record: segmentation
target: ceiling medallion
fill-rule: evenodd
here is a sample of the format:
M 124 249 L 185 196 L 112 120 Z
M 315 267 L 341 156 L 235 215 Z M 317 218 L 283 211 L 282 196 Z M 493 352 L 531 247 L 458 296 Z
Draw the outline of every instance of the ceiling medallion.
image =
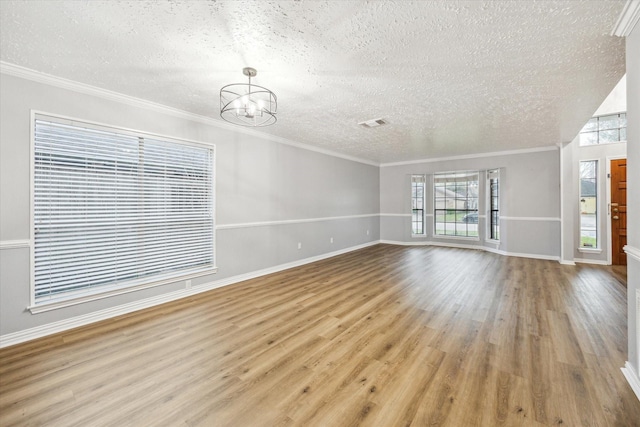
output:
M 248 83 L 236 83 L 227 85 L 221 88 L 220 93 L 220 116 L 228 122 L 244 126 L 255 127 L 268 126 L 276 123 L 277 101 L 276 95 L 268 89 L 251 83 L 251 78 L 257 75 L 256 69 L 249 67 L 243 68 L 243 74 L 248 77 Z

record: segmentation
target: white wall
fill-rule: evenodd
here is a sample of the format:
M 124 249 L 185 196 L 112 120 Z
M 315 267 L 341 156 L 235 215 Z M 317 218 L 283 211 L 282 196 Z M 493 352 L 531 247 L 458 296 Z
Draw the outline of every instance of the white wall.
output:
M 296 147 L 238 131 L 229 126 L 218 126 L 204 120 L 191 119 L 161 109 L 145 108 L 133 103 L 73 90 L 5 74 L 0 74 L 0 260 L 0 335 L 7 335 L 139 301 L 184 289 L 183 281 L 32 315 L 28 310 L 30 286 L 29 247 L 25 245 L 30 236 L 30 150 L 30 113 L 32 109 L 48 113 L 216 145 L 216 241 L 218 274 L 193 279 L 193 287 L 354 247 L 379 240 L 379 167 Z M 212 114 L 216 114 L 217 105 L 212 102 Z
M 620 80 L 611 92 L 592 116 L 600 116 L 609 114 L 625 112 L 627 110 L 626 106 L 627 100 L 627 94 L 626 73 Z
M 501 154 L 497 153 L 481 157 L 426 161 L 422 163 L 383 166 L 380 171 L 381 239 L 396 242 L 414 244 L 423 242 L 484 247 L 507 253 L 550 259 L 560 259 L 560 228 L 559 149 L 552 148 L 541 151 L 525 151 L 518 153 Z M 500 199 L 500 228 L 501 238 L 499 244 L 487 241 L 487 218 L 481 218 L 479 222 L 480 237 L 476 240 L 437 237 L 433 236 L 433 223 L 427 221 L 427 237 L 411 237 L 410 175 L 415 174 L 432 174 L 436 172 L 475 170 L 483 171 L 500 168 Z M 479 212 L 482 216 L 486 210 L 486 194 L 485 177 L 483 172 L 480 178 L 480 191 Z M 434 192 L 427 184 L 427 213 L 433 213 L 432 201 Z
M 640 345 L 636 304 L 636 293 L 640 288 L 640 53 L 640 24 L 637 24 L 626 40 L 627 100 L 628 134 L 627 161 L 627 201 L 628 219 L 627 223 L 628 247 L 629 251 L 627 276 L 628 314 L 628 338 L 629 342 L 628 355 L 628 360 L 635 370 L 636 374 L 640 373 Z

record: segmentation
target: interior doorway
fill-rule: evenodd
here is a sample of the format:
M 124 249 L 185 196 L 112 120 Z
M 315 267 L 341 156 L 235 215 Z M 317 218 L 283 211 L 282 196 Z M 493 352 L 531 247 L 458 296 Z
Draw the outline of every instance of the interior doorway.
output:
M 626 171 L 627 159 L 614 159 L 610 161 L 610 209 L 611 223 L 610 227 L 611 235 L 611 255 L 612 265 L 627 265 L 627 257 L 623 247 L 627 244 L 627 231 L 626 227 L 627 221 L 627 204 L 626 191 L 627 187 L 626 176 Z

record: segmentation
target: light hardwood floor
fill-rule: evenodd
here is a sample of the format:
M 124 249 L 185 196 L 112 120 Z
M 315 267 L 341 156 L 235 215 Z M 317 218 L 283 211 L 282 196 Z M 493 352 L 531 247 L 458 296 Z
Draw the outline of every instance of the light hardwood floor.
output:
M 623 274 L 605 266 L 561 266 L 557 262 L 506 257 L 474 250 L 379 245 L 210 292 L 21 345 L 0 350 L 0 425 L 93 426 L 501 426 L 640 426 L 640 404 L 619 370 L 626 360 L 626 293 Z

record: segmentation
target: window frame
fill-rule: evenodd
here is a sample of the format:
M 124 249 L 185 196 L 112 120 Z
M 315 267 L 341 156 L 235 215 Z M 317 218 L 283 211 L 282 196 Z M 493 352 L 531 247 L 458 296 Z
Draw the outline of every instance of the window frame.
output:
M 434 172 L 433 176 L 432 187 L 433 195 L 433 238 L 467 240 L 480 241 L 480 212 L 479 208 L 480 200 L 480 170 L 459 170 L 457 171 Z M 438 178 L 447 175 L 475 175 L 477 186 L 477 196 L 473 198 L 467 197 L 463 199 L 454 198 L 454 203 L 458 200 L 467 200 L 475 199 L 476 205 L 476 209 L 438 209 L 438 200 L 436 186 Z M 466 223 L 466 235 L 450 234 L 441 234 L 437 232 L 438 221 L 438 211 L 450 211 L 453 210 L 456 217 L 458 216 L 458 211 L 463 211 L 469 214 L 475 212 L 478 218 L 476 225 L 476 235 L 469 235 L 469 223 Z M 467 188 L 470 182 L 467 178 L 466 184 Z M 446 204 L 447 199 L 446 196 L 444 199 Z M 454 224 L 459 223 L 455 220 Z M 457 225 L 456 232 L 457 234 Z
M 500 208 L 501 202 L 500 191 L 501 185 L 500 168 L 487 170 L 487 211 L 488 215 L 487 228 L 487 234 L 488 238 L 486 240 L 493 242 L 500 242 Z M 492 183 L 493 175 L 497 181 L 497 192 L 495 196 L 497 203 L 497 209 L 493 210 L 493 192 Z M 493 215 L 494 210 L 497 214 L 497 223 L 494 225 Z M 497 237 L 494 237 L 494 226 L 495 226 L 497 233 Z
M 425 174 L 412 174 L 411 177 L 411 237 L 423 237 L 427 236 L 426 223 L 426 198 L 427 192 L 426 183 L 427 179 Z M 422 198 L 421 208 L 414 208 L 414 200 L 418 198 L 414 196 L 414 184 L 422 184 Z M 416 233 L 414 230 L 414 211 L 418 210 L 422 212 L 420 216 L 422 227 L 422 233 Z M 413 180 L 417 178 L 423 179 L 421 183 Z
M 578 252 L 584 252 L 599 253 L 602 251 L 601 244 L 600 210 L 599 208 L 600 198 L 600 178 L 602 174 L 600 172 L 600 160 L 595 158 L 593 159 L 582 159 L 578 161 L 578 196 L 577 200 L 578 210 Z M 589 163 L 594 161 L 595 165 L 595 191 L 595 226 L 596 244 L 594 247 L 582 246 L 582 196 L 582 182 L 581 167 L 582 163 Z
M 36 110 L 30 110 L 30 151 L 29 164 L 30 182 L 29 186 L 30 216 L 29 220 L 30 230 L 29 244 L 30 250 L 30 297 L 28 309 L 32 314 L 44 312 L 96 300 L 158 286 L 175 283 L 217 273 L 216 226 L 216 156 L 217 152 L 215 144 L 201 142 L 127 128 L 111 124 L 102 123 Z M 36 120 L 51 121 L 64 124 L 78 125 L 85 128 L 101 130 L 110 130 L 121 134 L 176 144 L 196 147 L 211 150 L 211 180 L 212 190 L 210 203 L 212 228 L 211 245 L 213 253 L 211 266 L 151 275 L 137 279 L 123 281 L 116 284 L 97 287 L 95 292 L 83 292 L 79 295 L 50 302 L 46 301 L 36 301 L 35 258 L 36 241 L 35 234 L 35 190 Z
M 578 135 L 578 146 L 583 147 L 598 146 L 605 145 L 623 143 L 627 143 L 627 138 L 621 139 L 620 135 L 622 129 L 625 129 L 625 134 L 628 126 L 627 117 L 627 112 L 625 111 L 614 113 L 610 113 L 591 117 L 585 125 L 581 129 Z M 618 116 L 618 127 L 607 129 L 600 129 L 600 119 L 604 117 L 609 117 L 612 116 Z M 608 141 L 600 142 L 600 132 L 611 131 L 616 129 L 618 133 L 618 141 Z M 598 141 L 594 144 L 583 144 L 581 136 L 588 133 L 595 133 Z M 590 121 L 594 120 L 595 119 L 597 124 L 595 130 L 585 130 Z M 625 126 L 620 126 L 620 121 L 622 117 L 624 114 Z

